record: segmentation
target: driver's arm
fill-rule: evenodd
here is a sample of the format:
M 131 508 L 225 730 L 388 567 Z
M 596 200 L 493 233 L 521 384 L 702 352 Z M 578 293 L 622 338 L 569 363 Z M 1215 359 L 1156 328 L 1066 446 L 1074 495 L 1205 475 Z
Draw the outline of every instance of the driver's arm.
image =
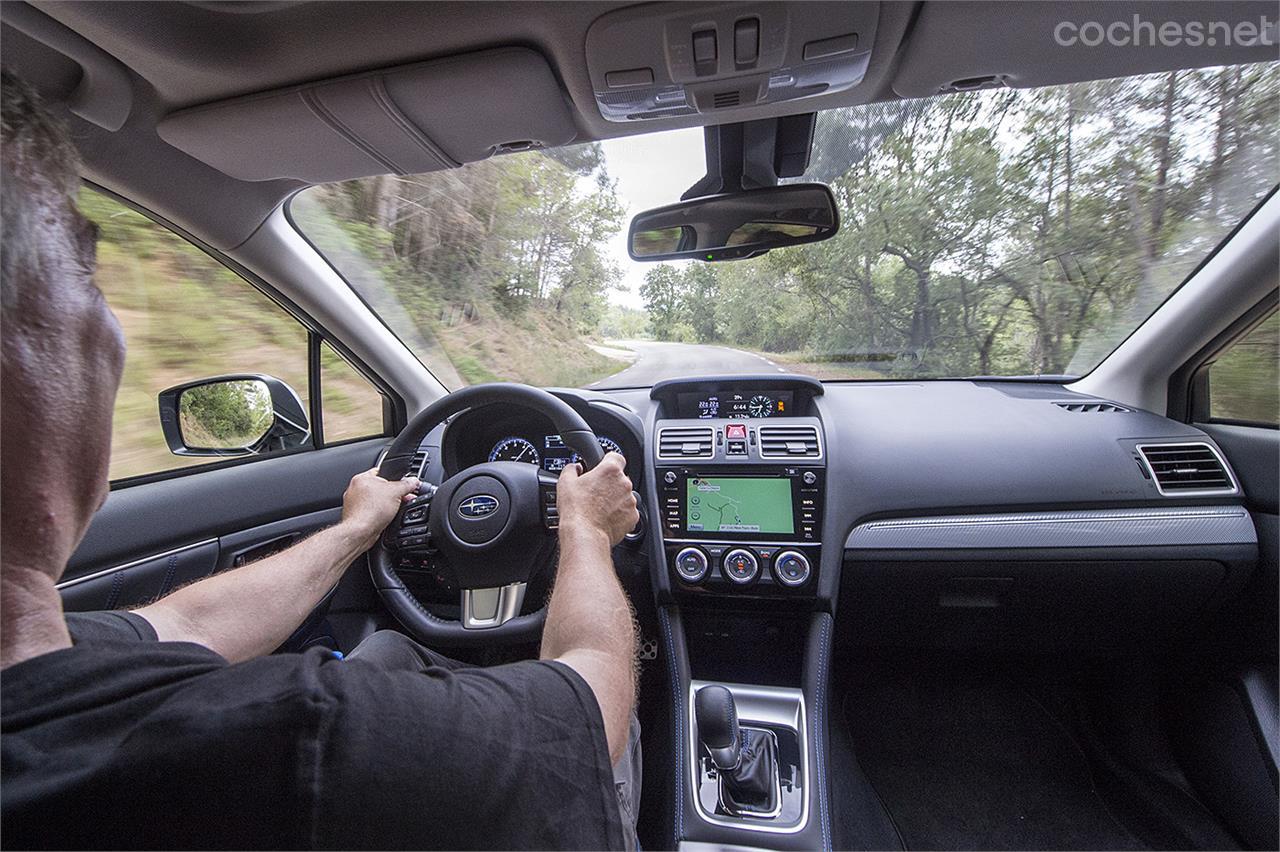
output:
M 385 526 L 392 521 L 402 501 L 417 489 L 417 479 L 389 482 L 380 478 L 374 469 L 355 476 L 344 494 L 341 522 L 279 553 L 234 570 L 220 573 L 182 588 L 136 611 L 154 627 L 161 641 L 188 641 L 207 646 L 233 663 L 270 653 L 286 640 L 331 589 L 351 562 L 373 544 Z
M 567 467 L 560 475 L 558 490 L 560 558 L 543 634 L 541 657 L 566 663 L 584 678 L 595 694 L 604 722 L 611 760 L 616 763 L 626 749 L 630 715 L 635 699 L 635 631 L 631 607 L 617 579 L 610 550 L 638 521 L 637 505 L 620 455 L 609 452 L 595 469 L 579 476 L 575 466 Z

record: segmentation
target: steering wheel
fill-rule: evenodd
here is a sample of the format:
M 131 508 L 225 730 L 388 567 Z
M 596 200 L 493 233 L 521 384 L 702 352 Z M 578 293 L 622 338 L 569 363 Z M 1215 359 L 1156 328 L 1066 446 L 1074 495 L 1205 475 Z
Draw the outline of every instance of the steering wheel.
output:
M 405 504 L 369 553 L 370 573 L 382 600 L 408 633 L 427 644 L 456 645 L 538 641 L 546 615 L 545 605 L 532 613 L 520 615 L 527 583 L 534 572 L 549 559 L 555 545 L 558 520 L 555 503 L 556 477 L 524 462 L 498 461 L 470 466 L 437 485 L 424 483 L 415 499 Z M 495 403 L 517 404 L 547 417 L 567 445 L 576 451 L 585 469 L 593 468 L 605 455 L 594 432 L 572 407 L 544 390 L 520 384 L 492 383 L 468 387 L 444 396 L 417 414 L 392 443 L 380 465 L 379 476 L 389 480 L 402 479 L 426 434 L 448 418 L 464 410 Z M 462 620 L 444 619 L 428 611 L 414 596 L 394 569 L 399 557 L 437 550 L 453 568 L 461 589 Z

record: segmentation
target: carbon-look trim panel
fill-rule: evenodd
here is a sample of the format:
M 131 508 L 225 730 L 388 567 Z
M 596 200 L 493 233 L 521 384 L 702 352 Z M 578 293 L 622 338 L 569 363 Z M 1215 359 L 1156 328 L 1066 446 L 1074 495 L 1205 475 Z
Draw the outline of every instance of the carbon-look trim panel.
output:
M 855 526 L 845 542 L 845 549 L 1050 548 L 1256 544 L 1256 532 L 1248 512 L 1241 506 L 1195 507 L 1074 511 L 912 518 L 874 521 Z

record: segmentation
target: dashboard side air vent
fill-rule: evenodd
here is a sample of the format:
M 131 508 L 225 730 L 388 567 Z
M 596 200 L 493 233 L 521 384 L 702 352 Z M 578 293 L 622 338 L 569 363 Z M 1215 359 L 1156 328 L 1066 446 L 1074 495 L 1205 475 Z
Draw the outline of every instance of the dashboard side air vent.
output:
M 1206 443 L 1192 443 L 1141 445 L 1137 446 L 1150 471 L 1161 494 L 1167 495 L 1224 494 L 1235 493 L 1237 489 L 1235 482 L 1216 448 Z
M 415 476 L 422 480 L 423 472 L 429 460 L 429 454 L 426 449 L 420 448 L 413 456 L 408 470 L 404 476 Z
M 689 427 L 667 427 L 659 430 L 658 455 L 659 459 L 681 459 L 712 458 L 714 454 L 714 433 L 712 427 L 693 426 Z
M 759 426 L 760 454 L 762 458 L 814 458 L 822 456 L 818 430 L 814 425 L 774 426 Z
M 1131 410 L 1114 403 L 1098 401 L 1100 402 L 1054 402 L 1053 404 L 1069 412 L 1096 413 L 1127 413 Z

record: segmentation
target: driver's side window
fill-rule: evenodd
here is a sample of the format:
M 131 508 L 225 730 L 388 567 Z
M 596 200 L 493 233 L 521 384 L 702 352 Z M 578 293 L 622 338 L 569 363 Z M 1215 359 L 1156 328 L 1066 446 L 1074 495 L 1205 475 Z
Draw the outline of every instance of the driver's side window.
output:
M 324 343 L 310 346 L 309 333 L 293 316 L 238 275 L 183 238 L 105 194 L 86 186 L 80 191 L 79 209 L 99 227 L 95 281 L 122 326 L 127 346 L 124 371 L 114 410 L 110 478 L 113 482 L 216 462 L 238 455 L 260 456 L 282 451 L 315 448 L 313 392 L 309 382 L 309 357 L 319 357 L 324 407 L 333 410 L 333 432 L 324 434 L 328 442 L 384 434 L 382 394 Z M 161 426 L 161 392 L 208 377 L 262 375 L 276 379 L 298 403 L 288 409 L 290 425 L 283 436 L 266 434 L 272 424 L 258 415 L 272 402 L 258 387 L 241 379 L 174 398 L 174 416 L 180 407 L 188 444 L 213 445 L 218 452 L 193 451 L 175 455 L 172 439 Z M 299 407 L 305 421 L 297 425 Z

